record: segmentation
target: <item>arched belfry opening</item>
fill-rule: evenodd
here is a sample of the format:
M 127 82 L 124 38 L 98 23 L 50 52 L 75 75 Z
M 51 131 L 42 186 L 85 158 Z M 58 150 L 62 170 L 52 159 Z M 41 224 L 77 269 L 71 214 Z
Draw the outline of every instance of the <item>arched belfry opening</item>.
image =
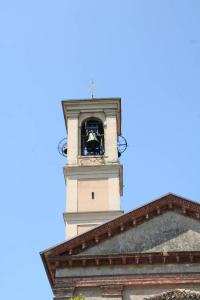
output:
M 81 154 L 82 156 L 95 155 L 104 155 L 105 150 L 104 147 L 104 130 L 103 123 L 100 119 L 96 118 L 88 118 L 82 122 L 81 129 Z

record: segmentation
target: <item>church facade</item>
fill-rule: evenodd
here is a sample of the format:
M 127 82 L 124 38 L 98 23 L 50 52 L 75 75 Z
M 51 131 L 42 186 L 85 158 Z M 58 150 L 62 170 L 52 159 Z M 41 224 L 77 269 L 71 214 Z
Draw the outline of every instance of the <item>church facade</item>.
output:
M 54 300 L 65 300 L 74 296 L 82 294 L 85 298 L 91 300 L 105 298 L 134 300 L 189 299 L 200 299 L 200 204 L 171 193 L 167 194 L 125 214 L 120 207 L 120 197 L 123 193 L 123 168 L 119 160 L 122 151 L 118 142 L 118 138 L 121 134 L 121 102 L 119 98 L 112 98 L 108 99 L 93 99 L 62 101 L 63 109 L 68 138 L 67 145 L 67 163 L 64 169 L 64 175 L 67 188 L 67 203 L 64 218 L 66 229 L 66 241 L 40 253 L 54 296 Z

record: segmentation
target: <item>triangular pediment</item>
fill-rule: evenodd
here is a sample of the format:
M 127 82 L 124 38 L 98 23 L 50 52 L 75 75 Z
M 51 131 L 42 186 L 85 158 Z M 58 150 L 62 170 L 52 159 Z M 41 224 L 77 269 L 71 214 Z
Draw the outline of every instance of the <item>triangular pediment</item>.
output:
M 156 263 L 197 262 L 200 258 L 200 205 L 192 201 L 173 194 L 168 194 L 125 214 L 62 243 L 56 246 L 43 251 L 41 255 L 51 282 L 53 281 L 54 276 L 57 265 L 62 265 L 75 266 L 80 264 L 83 266 L 87 263 L 90 265 L 107 264 L 136 263 Z
M 126 231 L 124 231 L 83 251 L 76 255 L 107 255 L 131 253 L 160 252 L 195 251 L 200 251 L 200 222 L 189 217 L 185 216 L 173 211 L 168 211 L 161 215 L 157 216 L 152 219 Z
M 127 213 L 71 239 L 64 242 L 43 252 L 53 255 L 72 255 L 89 252 L 91 248 L 99 247 L 100 250 L 104 245 L 110 241 L 119 241 L 118 244 L 119 249 L 123 248 L 122 244 L 127 244 L 134 234 L 135 237 L 135 242 L 132 250 L 137 252 L 150 250 L 155 251 L 160 251 L 162 247 L 169 246 L 169 240 L 173 249 L 175 250 L 173 240 L 182 241 L 189 239 L 199 238 L 200 214 L 200 204 L 179 196 L 170 193 L 161 197 Z M 123 243 L 119 244 L 123 236 Z M 199 247 L 199 245 L 194 246 L 195 248 Z M 187 250 L 189 248 L 184 244 Z

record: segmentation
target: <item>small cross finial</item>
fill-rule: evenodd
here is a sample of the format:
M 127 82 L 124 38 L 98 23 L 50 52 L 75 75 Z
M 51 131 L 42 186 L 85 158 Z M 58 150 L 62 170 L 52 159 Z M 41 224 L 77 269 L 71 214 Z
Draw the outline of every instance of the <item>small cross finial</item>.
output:
M 91 82 L 89 90 L 90 90 L 92 100 L 94 98 L 94 94 L 96 90 L 96 87 L 94 82 L 92 79 L 92 82 Z

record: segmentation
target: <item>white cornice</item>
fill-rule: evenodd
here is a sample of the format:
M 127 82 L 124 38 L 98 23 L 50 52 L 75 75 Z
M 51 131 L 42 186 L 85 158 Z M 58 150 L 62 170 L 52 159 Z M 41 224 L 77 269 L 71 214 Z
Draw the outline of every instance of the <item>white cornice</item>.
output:
M 81 177 L 88 178 L 102 178 L 106 177 L 119 176 L 120 190 L 120 194 L 122 197 L 123 193 L 123 165 L 117 163 L 115 164 L 98 165 L 78 166 L 71 166 L 67 165 L 63 167 L 63 171 L 66 184 L 66 178 L 72 176 L 72 177 L 83 178 Z
M 120 216 L 125 212 L 121 210 L 118 211 L 99 211 L 95 212 L 91 211 L 81 212 L 71 212 L 63 213 L 63 216 L 65 223 L 88 223 L 94 223 L 98 221 L 101 222 L 106 222 L 110 220 Z
M 121 98 L 117 97 L 118 98 L 100 98 L 90 99 L 64 100 L 63 99 L 62 104 L 64 116 L 66 128 L 67 130 L 67 119 L 69 118 L 76 117 L 78 113 L 99 112 L 103 112 L 108 115 L 118 116 L 117 117 L 117 127 L 118 135 L 121 135 Z
M 117 171 L 121 171 L 122 167 L 122 165 L 117 163 L 115 164 L 97 165 L 78 166 L 71 166 L 67 165 L 63 168 L 64 174 L 65 176 L 87 174 L 96 174 L 100 173 L 100 174 L 104 173 L 105 174 L 112 174 L 110 173 L 116 174 Z

